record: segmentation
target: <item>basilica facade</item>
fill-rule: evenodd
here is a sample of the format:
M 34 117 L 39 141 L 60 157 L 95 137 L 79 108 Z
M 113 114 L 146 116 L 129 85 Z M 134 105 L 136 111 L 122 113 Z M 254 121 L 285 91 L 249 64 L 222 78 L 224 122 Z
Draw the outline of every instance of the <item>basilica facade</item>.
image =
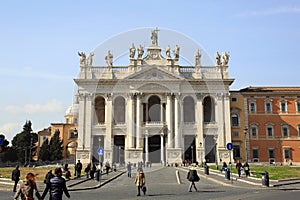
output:
M 180 47 L 176 44 L 174 50 L 170 50 L 169 46 L 163 49 L 158 45 L 158 30 L 153 30 L 150 35 L 151 45 L 144 47 L 140 45 L 136 48 L 134 44 L 129 45 L 129 66 L 115 66 L 111 49 L 107 49 L 106 66 L 93 66 L 93 59 L 94 53 L 90 53 L 87 58 L 84 52 L 79 53 L 80 59 L 80 74 L 74 80 L 78 87 L 78 101 L 79 105 L 78 126 L 78 145 L 75 157 L 85 163 L 92 161 L 124 163 L 129 162 L 136 163 L 141 161 L 146 162 L 167 164 L 180 163 L 184 161 L 195 162 L 210 162 L 229 161 L 232 156 L 226 148 L 226 144 L 231 142 L 229 87 L 234 81 L 228 74 L 228 64 L 229 54 L 215 55 L 215 64 L 211 66 L 201 66 L 201 52 L 195 48 L 194 64 L 187 66 L 179 66 L 180 52 Z

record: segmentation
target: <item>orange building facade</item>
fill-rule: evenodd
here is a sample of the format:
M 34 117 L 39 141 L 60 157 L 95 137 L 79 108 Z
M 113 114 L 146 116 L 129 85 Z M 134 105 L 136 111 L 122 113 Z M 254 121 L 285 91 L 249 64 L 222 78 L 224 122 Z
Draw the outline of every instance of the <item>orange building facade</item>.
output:
M 248 87 L 238 91 L 244 96 L 245 118 L 246 129 L 248 138 L 247 150 L 249 161 L 254 162 L 263 162 L 281 164 L 285 164 L 300 163 L 300 87 Z

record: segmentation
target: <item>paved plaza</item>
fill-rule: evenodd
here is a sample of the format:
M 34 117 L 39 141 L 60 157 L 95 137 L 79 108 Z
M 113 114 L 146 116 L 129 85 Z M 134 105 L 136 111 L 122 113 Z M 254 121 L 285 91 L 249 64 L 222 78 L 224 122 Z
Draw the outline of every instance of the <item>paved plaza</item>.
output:
M 238 179 L 234 176 L 232 180 L 226 180 L 224 175 L 217 171 L 211 170 L 209 175 L 205 175 L 202 171 L 198 170 L 201 180 L 196 185 L 199 191 L 195 192 L 188 192 L 189 182 L 186 180 L 187 168 L 179 168 L 155 166 L 151 168 L 144 168 L 146 179 L 146 183 L 148 190 L 146 196 L 136 197 L 137 191 L 134 180 L 136 170 L 133 170 L 132 178 L 128 178 L 126 172 L 122 169 L 116 172 L 112 172 L 108 175 L 104 174 L 102 175 L 100 183 L 94 180 L 87 180 L 84 176 L 79 179 L 68 181 L 68 187 L 70 191 L 71 199 L 77 200 L 82 199 L 88 200 L 89 199 L 222 199 L 226 200 L 233 199 L 264 199 L 272 196 L 272 199 L 282 199 L 284 195 L 294 199 L 300 194 L 300 184 L 287 184 L 276 187 L 272 187 L 279 183 L 275 182 L 271 182 L 271 187 L 262 187 L 261 182 L 262 181 L 249 178 Z M 7 180 L 5 185 L 3 179 L 1 182 L 1 200 L 12 199 L 13 192 L 10 191 L 12 187 Z M 41 192 L 44 188 L 44 185 L 39 182 L 38 187 Z M 179 173 L 181 182 L 179 185 L 176 173 L 177 169 Z

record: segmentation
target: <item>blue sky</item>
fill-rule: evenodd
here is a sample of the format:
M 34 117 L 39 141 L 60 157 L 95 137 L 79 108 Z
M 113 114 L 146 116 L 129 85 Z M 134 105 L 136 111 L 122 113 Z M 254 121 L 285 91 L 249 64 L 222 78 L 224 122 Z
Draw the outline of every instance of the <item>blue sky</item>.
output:
M 229 74 L 236 80 L 230 89 L 239 89 L 249 86 L 300 86 L 298 76 L 300 69 L 298 61 L 300 50 L 300 1 L 278 1 L 274 0 L 262 1 L 216 1 L 160 1 L 156 0 L 148 1 L 86 1 L 82 2 L 71 0 L 60 1 L 56 0 L 48 1 L 13 1 L 1 1 L 0 14 L 0 86 L 2 93 L 0 103 L 0 133 L 4 133 L 10 141 L 15 134 L 21 132 L 26 119 L 32 121 L 34 131 L 39 131 L 54 122 L 64 122 L 64 115 L 67 108 L 72 103 L 75 86 L 73 80 L 79 73 L 79 62 L 78 51 L 90 52 L 107 39 L 122 32 L 145 27 L 156 27 L 178 31 L 198 42 L 213 59 L 215 51 L 230 51 Z

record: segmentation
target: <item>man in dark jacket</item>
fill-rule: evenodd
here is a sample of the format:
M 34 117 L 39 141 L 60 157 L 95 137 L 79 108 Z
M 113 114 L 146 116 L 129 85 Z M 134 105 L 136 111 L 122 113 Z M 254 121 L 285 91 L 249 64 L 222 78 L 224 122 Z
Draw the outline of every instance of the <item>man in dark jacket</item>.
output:
M 18 183 L 20 179 L 20 172 L 18 164 L 16 167 L 12 172 L 12 181 L 14 181 L 13 193 L 14 192 L 16 192 L 16 188 Z
M 67 197 L 70 198 L 69 192 L 68 191 L 66 185 L 65 179 L 62 178 L 62 172 L 61 168 L 56 168 L 55 171 L 55 175 L 54 177 L 50 179 L 50 183 L 48 184 L 47 185 L 43 193 L 42 198 L 43 199 L 44 199 L 49 189 L 50 189 L 50 199 L 53 200 L 62 200 L 63 191 Z
M 80 177 L 81 176 L 82 164 L 79 159 L 76 165 L 77 178 L 78 177 Z

